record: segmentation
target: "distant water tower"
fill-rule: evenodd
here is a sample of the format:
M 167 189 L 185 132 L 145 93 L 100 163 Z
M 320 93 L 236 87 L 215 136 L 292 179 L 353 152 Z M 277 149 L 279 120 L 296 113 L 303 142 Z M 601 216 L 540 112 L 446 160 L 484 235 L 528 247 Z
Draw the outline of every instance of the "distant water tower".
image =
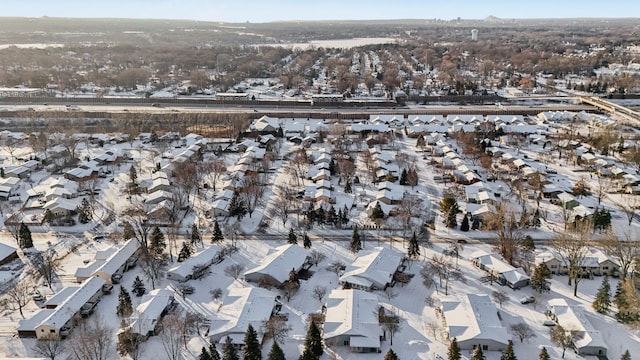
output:
M 473 41 L 477 41 L 478 39 L 478 30 L 476 29 L 472 29 L 471 32 L 471 40 Z

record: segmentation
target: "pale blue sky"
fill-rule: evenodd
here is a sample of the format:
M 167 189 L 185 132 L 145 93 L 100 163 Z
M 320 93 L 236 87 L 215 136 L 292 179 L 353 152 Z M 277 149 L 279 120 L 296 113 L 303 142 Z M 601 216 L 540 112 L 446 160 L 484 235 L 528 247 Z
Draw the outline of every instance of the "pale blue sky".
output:
M 181 19 L 234 22 L 265 22 L 283 20 L 335 20 L 358 19 L 431 19 L 436 18 L 448 20 L 460 17 L 466 19 L 481 19 L 491 15 L 504 18 L 557 18 L 580 17 L 640 17 L 640 0 L 610 0 L 606 1 L 584 0 L 498 0 L 491 1 L 481 0 L 435 0 L 285 0 L 105 0 L 3 0 L 0 16 L 101 17 Z

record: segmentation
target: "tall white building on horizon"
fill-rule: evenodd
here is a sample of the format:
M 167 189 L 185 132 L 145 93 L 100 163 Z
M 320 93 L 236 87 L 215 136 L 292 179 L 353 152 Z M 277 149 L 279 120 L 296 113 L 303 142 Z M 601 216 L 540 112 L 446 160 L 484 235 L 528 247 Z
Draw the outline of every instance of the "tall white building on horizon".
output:
M 480 32 L 476 29 L 472 29 L 471 32 L 471 40 L 473 41 L 477 41 L 478 39 L 478 32 Z

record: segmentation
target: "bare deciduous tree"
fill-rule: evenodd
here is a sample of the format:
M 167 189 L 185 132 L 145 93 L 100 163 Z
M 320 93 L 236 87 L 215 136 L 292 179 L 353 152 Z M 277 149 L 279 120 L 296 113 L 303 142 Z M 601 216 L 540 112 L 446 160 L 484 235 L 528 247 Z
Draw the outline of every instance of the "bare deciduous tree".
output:
M 223 159 L 214 159 L 216 160 L 202 162 L 199 166 L 200 170 L 208 180 L 210 184 L 214 191 L 216 190 L 216 184 L 221 175 L 227 170 L 225 165 Z
M 527 340 L 533 338 L 537 336 L 531 327 L 527 324 L 523 322 L 519 322 L 521 323 L 512 324 L 510 327 L 511 332 L 517 336 L 520 339 L 521 343 L 525 340 Z
M 32 286 L 28 281 L 22 280 L 24 281 L 13 282 L 8 284 L 8 288 L 7 295 L 12 303 L 16 306 L 19 312 L 23 319 L 25 318 L 23 313 L 23 309 L 28 303 L 30 299 L 30 295 Z
M 272 317 L 262 323 L 262 330 L 266 339 L 271 338 L 275 341 L 279 343 L 283 343 L 286 339 L 291 328 L 283 318 L 279 317 Z
M 151 253 L 147 251 L 142 253 L 141 260 L 141 268 L 147 278 L 151 283 L 153 290 L 157 284 L 158 284 L 164 273 L 164 268 L 166 264 L 165 258 L 161 257 L 154 257 Z
M 242 273 L 245 267 L 241 264 L 233 264 L 228 266 L 224 269 L 225 276 L 226 275 L 230 277 L 231 277 L 235 280 L 239 279 L 238 278 Z
M 34 271 L 34 276 L 38 277 L 44 280 L 49 288 L 52 289 L 52 283 L 56 275 L 56 273 L 60 268 L 60 261 L 54 252 L 49 250 L 35 254 L 32 260 L 32 263 Z
M 636 260 L 640 249 L 640 242 L 638 239 L 632 238 L 628 232 L 626 235 L 626 240 L 624 241 L 620 240 L 616 234 L 610 232 L 604 237 L 602 244 L 604 249 L 607 254 L 615 258 L 619 264 L 621 281 L 625 280 L 629 272 L 631 267 Z
M 162 321 L 162 328 L 160 335 L 162 346 L 165 353 L 170 360 L 176 360 L 180 358 L 185 335 L 185 327 L 186 329 L 185 321 L 178 316 L 174 315 L 166 315 Z
M 497 290 L 492 292 L 492 298 L 502 307 L 504 302 L 508 300 L 508 296 L 504 291 L 500 290 Z
M 344 270 L 345 268 L 345 264 L 339 261 L 335 261 L 326 268 L 330 271 L 334 273 L 338 276 L 339 276 L 340 272 Z
M 322 298 L 326 295 L 327 291 L 327 289 L 328 288 L 317 285 L 319 286 L 314 287 L 313 292 L 315 298 L 320 302 L 322 302 Z
M 93 316 L 90 320 L 82 321 L 74 330 L 67 342 L 71 359 L 80 360 L 106 360 L 112 357 L 113 337 L 113 329 L 106 325 L 99 316 Z
M 437 340 L 437 334 L 441 327 L 441 322 L 436 319 L 431 319 L 426 322 L 425 325 L 428 330 L 430 330 L 434 339 Z
M 577 295 L 578 285 L 584 275 L 583 272 L 582 264 L 588 253 L 589 237 L 588 239 L 589 228 L 589 224 L 582 229 L 579 229 L 577 234 L 562 233 L 557 235 L 552 241 L 552 245 L 556 250 L 560 256 L 563 264 L 567 267 L 568 285 L 572 285 L 573 281 L 573 294 L 575 298 Z
M 259 177 L 257 173 L 252 173 L 244 177 L 243 182 L 241 193 L 241 196 L 247 208 L 250 217 L 259 203 L 264 193 L 264 186 L 260 185 Z
M 55 338 L 51 337 L 44 337 L 46 338 L 39 339 L 36 343 L 32 348 L 35 353 L 44 357 L 50 360 L 54 360 L 63 356 L 66 350 L 66 344 L 60 339 Z
M 421 275 L 423 278 L 423 284 L 428 288 L 435 286 L 437 292 L 439 292 L 438 288 L 444 288 L 445 292 L 445 295 L 448 295 L 448 285 L 450 281 L 456 281 L 466 282 L 463 274 L 455 264 L 451 262 L 450 257 L 436 254 L 432 257 L 431 261 L 426 264 L 421 271 Z M 439 281 L 435 281 L 436 277 Z
M 317 267 L 319 263 L 326 259 L 326 255 L 323 253 L 317 250 L 313 250 L 310 254 L 311 262 Z

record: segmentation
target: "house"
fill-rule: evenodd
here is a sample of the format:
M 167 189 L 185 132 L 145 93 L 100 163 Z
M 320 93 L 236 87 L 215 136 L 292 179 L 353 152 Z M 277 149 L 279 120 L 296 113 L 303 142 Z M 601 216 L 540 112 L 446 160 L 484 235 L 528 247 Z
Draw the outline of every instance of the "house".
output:
M 83 268 L 77 268 L 75 275 L 77 282 L 85 281 L 88 277 L 101 277 L 107 284 L 118 283 L 123 273 L 127 271 L 134 266 L 137 261 L 138 253 L 140 246 L 139 242 L 135 239 L 131 239 L 119 246 L 115 245 L 106 251 L 97 253 L 94 262 Z
M 168 179 L 164 177 L 157 177 L 152 180 L 152 181 L 151 185 L 147 188 L 147 193 L 151 193 L 159 191 L 166 191 L 170 189 L 171 185 Z
M 326 304 L 326 309 L 323 333 L 325 343 L 330 346 L 349 346 L 351 352 L 366 353 L 372 352 L 377 353 L 381 352 L 380 343 L 384 334 L 380 326 L 377 314 L 378 314 L 379 300 L 377 295 L 358 290 L 350 289 L 346 290 L 340 289 L 333 289 L 329 295 Z
M 221 306 L 217 306 L 213 313 L 215 314 L 210 323 L 210 327 L 208 332 L 211 343 L 218 342 L 224 342 L 228 336 L 234 345 L 239 346 L 244 345 L 244 339 L 248 326 L 250 323 L 258 335 L 258 341 L 261 343 L 264 336 L 263 324 L 279 311 L 282 305 L 276 300 L 276 296 L 270 291 L 260 288 L 247 287 L 245 288 L 232 288 L 224 299 Z
M 497 308 L 488 295 L 465 294 L 458 298 L 443 300 L 439 308 L 446 324 L 447 334 L 449 339 L 455 338 L 461 350 L 471 350 L 480 345 L 483 351 L 502 351 L 506 346 L 510 338 L 505 327 L 503 327 L 499 318 Z
M 305 249 L 297 245 L 287 244 L 278 247 L 260 261 L 262 264 L 245 272 L 243 277 L 246 281 L 258 283 L 267 282 L 279 286 L 289 279 L 289 274 L 292 270 L 296 272 L 300 271 L 309 260 L 309 252 Z
M 574 335 L 573 344 L 579 355 L 583 356 L 592 355 L 605 357 L 607 353 L 607 347 L 600 331 L 596 330 L 584 314 L 584 311 L 578 306 L 569 306 L 565 299 L 557 298 L 548 301 L 547 309 L 549 316 L 567 331 L 571 331 Z
M 344 273 L 339 279 L 339 284 L 342 285 L 348 284 L 351 288 L 365 290 L 369 291 L 379 289 L 381 290 L 393 284 L 393 277 L 396 272 L 403 270 L 405 259 L 404 255 L 395 250 L 384 247 L 377 247 L 372 250 L 367 251 L 361 250 L 358 257 L 352 264 L 347 267 Z
M 46 316 L 34 327 L 35 335 L 38 339 L 49 338 L 57 339 L 66 337 L 71 328 L 73 328 L 76 320 L 79 315 L 88 315 L 93 309 L 102 296 L 102 286 L 106 283 L 102 278 L 93 277 L 86 281 L 64 301 L 53 310 L 45 309 L 40 312 L 45 312 Z M 28 329 L 21 329 L 28 332 Z
M 155 205 L 165 200 L 169 200 L 173 198 L 173 194 L 171 192 L 163 190 L 159 190 L 148 194 L 145 199 L 145 204 Z
M 77 207 L 77 202 L 73 201 L 59 197 L 51 200 L 44 204 L 43 207 L 45 210 L 49 210 L 54 217 L 63 217 L 68 215 L 72 213 Z
M 55 309 L 60 305 L 76 291 L 78 290 L 80 286 L 70 286 L 66 287 L 59 291 L 47 300 L 44 304 L 44 309 Z
M 211 245 L 210 247 L 196 254 L 168 270 L 167 275 L 167 279 L 182 282 L 184 282 L 194 278 L 198 278 L 198 274 L 213 264 L 221 262 L 224 258 L 222 250 L 219 246 Z
M 7 245 L 3 243 L 0 243 L 0 265 L 3 265 L 12 261 L 18 258 L 17 249 L 11 246 Z
M 481 250 L 472 253 L 470 259 L 475 266 L 485 271 L 503 285 L 507 285 L 511 288 L 516 290 L 529 285 L 530 277 L 526 274 L 522 268 L 516 268 L 505 261 L 498 255 L 494 253 L 487 253 Z
M 156 334 L 160 327 L 161 320 L 174 303 L 174 292 L 167 289 L 156 289 L 149 292 L 149 294 L 143 296 L 140 304 L 136 307 L 136 311 L 132 316 L 133 321 L 130 326 L 129 326 L 133 333 L 142 336 L 143 338 L 147 338 Z
M 280 127 L 278 118 L 272 118 L 265 115 L 258 119 L 254 120 L 254 122 L 250 125 L 250 129 L 263 133 L 268 132 L 276 132 Z
M 601 275 L 616 276 L 619 271 L 619 265 L 617 261 L 599 249 L 593 248 L 589 248 L 585 254 L 580 265 L 585 276 L 590 276 L 594 275 L 601 276 Z M 550 270 L 552 274 L 558 274 L 562 275 L 567 274 L 568 270 L 567 263 L 563 258 L 561 254 L 551 249 L 546 251 L 536 252 L 535 261 L 536 266 L 540 264 L 545 264 Z
M 566 192 L 562 192 L 557 195 L 558 203 L 563 207 L 567 209 L 572 209 L 580 205 L 580 203 L 576 200 L 574 196 Z

